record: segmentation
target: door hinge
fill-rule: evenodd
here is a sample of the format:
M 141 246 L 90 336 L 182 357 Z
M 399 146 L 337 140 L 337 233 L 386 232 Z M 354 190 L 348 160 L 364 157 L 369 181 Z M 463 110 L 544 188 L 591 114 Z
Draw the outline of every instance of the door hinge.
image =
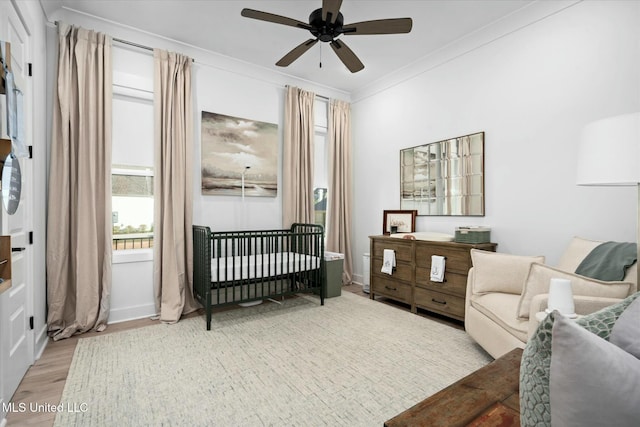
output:
M 33 330 L 34 328 L 34 316 L 30 316 L 29 320 L 29 324 L 30 330 Z
M 32 74 L 32 63 L 28 63 L 28 76 L 30 76 L 31 78 Z
M 30 145 L 28 147 L 29 157 L 28 155 L 29 159 L 32 159 L 33 157 L 33 147 L 34 146 Z
M 33 231 L 30 231 L 28 235 L 28 238 L 29 244 L 33 244 Z

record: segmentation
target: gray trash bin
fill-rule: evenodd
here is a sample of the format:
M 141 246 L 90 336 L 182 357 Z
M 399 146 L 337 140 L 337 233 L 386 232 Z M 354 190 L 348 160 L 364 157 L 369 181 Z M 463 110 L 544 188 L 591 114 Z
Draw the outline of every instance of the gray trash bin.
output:
M 326 280 L 325 293 L 325 298 L 336 297 L 341 295 L 344 254 L 325 251 L 325 258 L 326 272 L 325 276 Z

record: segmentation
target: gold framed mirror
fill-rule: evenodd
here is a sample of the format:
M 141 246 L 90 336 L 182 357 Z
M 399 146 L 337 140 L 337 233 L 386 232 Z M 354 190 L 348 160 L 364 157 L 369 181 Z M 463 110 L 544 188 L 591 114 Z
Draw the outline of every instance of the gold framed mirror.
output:
M 417 210 L 419 216 L 484 216 L 484 131 L 472 134 L 400 150 L 400 208 L 404 210 Z

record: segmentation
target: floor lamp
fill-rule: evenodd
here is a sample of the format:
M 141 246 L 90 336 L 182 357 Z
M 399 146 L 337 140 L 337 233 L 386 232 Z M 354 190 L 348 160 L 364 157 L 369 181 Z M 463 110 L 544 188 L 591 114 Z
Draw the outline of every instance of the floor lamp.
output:
M 590 123 L 583 129 L 577 164 L 577 184 L 593 186 L 636 186 L 638 190 L 637 224 L 636 228 L 639 260 L 640 262 L 640 112 L 606 118 Z M 640 269 L 638 269 L 637 283 L 640 283 Z

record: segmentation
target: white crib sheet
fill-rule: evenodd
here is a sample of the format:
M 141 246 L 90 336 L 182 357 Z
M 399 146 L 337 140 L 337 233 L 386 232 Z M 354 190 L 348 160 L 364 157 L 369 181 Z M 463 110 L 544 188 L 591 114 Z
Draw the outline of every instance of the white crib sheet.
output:
M 265 278 L 278 275 L 311 270 L 320 267 L 320 258 L 316 256 L 291 252 L 281 252 L 277 253 L 260 254 L 248 256 L 224 257 L 211 259 L 211 282 Z

